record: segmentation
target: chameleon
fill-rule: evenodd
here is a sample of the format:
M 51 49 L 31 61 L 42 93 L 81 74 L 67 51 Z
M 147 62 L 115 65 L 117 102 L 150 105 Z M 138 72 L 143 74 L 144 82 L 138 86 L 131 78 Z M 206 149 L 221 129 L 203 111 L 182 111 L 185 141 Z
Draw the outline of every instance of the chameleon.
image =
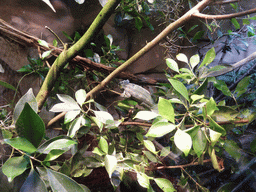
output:
M 121 95 L 121 97 L 127 98 L 131 98 L 130 97 L 139 102 L 146 107 L 151 109 L 155 108 L 156 104 L 151 96 L 151 93 L 147 90 L 144 88 L 140 86 L 129 82 L 129 80 L 124 80 L 120 82 L 120 88 L 123 89 L 124 89 L 124 91 Z

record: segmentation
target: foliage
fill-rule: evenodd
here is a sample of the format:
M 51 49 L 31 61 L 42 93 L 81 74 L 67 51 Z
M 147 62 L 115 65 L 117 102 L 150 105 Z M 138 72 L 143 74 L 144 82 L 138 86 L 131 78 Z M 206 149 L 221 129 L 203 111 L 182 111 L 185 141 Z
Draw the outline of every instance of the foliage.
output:
M 86 91 L 82 89 L 75 92 L 75 100 L 68 95 L 58 94 L 58 99 L 62 102 L 55 104 L 51 109 L 52 113 L 66 111 L 63 128 L 68 134 L 49 139 L 44 137 L 45 128 L 40 117 L 36 114 L 37 108 L 34 95 L 31 90 L 25 95 L 21 99 L 17 104 L 14 111 L 15 117 L 16 137 L 10 130 L 8 138 L 4 138 L 4 142 L 14 148 L 18 153 L 13 154 L 3 165 L 2 170 L 10 182 L 19 175 L 30 172 L 21 189 L 25 191 L 32 187 L 44 191 L 49 187 L 54 191 L 69 191 L 71 187 L 77 191 L 88 191 L 86 187 L 77 183 L 69 177 L 88 176 L 95 168 L 104 166 L 114 187 L 118 187 L 125 173 L 129 171 L 137 174 L 138 183 L 145 188 L 152 189 L 150 180 L 154 182 L 165 191 L 176 191 L 169 180 L 154 177 L 149 167 L 153 163 L 160 163 L 160 158 L 163 154 L 167 155 L 166 148 L 157 149 L 154 144 L 154 140 L 165 137 L 170 138 L 169 146 L 172 146 L 172 151 L 181 151 L 184 157 L 193 156 L 197 157 L 199 162 L 203 164 L 204 156 L 210 156 L 214 169 L 221 171 L 219 159 L 222 150 L 226 150 L 237 162 L 241 156 L 238 152 L 239 148 L 235 142 L 226 138 L 227 133 L 236 126 L 235 122 L 239 120 L 244 111 L 238 111 L 238 106 L 228 107 L 222 102 L 216 103 L 214 99 L 207 97 L 207 82 L 214 82 L 220 91 L 229 93 L 227 86 L 218 84 L 216 78 L 200 78 L 208 72 L 207 66 L 214 58 L 215 54 L 214 49 L 210 49 L 200 65 L 198 54 L 189 59 L 183 54 L 177 55 L 177 59 L 186 63 L 190 67 L 179 69 L 176 62 L 171 59 L 167 59 L 167 65 L 178 73 L 172 77 L 166 74 L 170 84 L 160 84 L 158 93 L 165 92 L 158 100 L 158 113 L 152 111 L 138 110 L 136 106 L 129 106 L 127 100 L 119 102 L 118 106 L 124 113 L 128 113 L 127 109 L 134 109 L 133 119 L 139 119 L 153 123 L 149 129 L 142 126 L 121 126 L 123 119 L 115 120 L 108 111 L 93 100 L 86 101 Z M 86 143 L 82 148 L 78 148 L 79 139 L 86 134 L 93 136 L 97 141 L 97 145 L 93 146 L 91 155 L 83 156 L 83 152 L 90 147 Z M 73 157 L 67 161 L 62 163 L 56 161 L 56 159 L 71 149 Z M 235 90 L 238 94 L 243 95 L 248 83 L 240 83 Z M 223 121 L 230 122 L 231 126 L 219 125 Z M 32 179 L 37 181 L 31 186 Z

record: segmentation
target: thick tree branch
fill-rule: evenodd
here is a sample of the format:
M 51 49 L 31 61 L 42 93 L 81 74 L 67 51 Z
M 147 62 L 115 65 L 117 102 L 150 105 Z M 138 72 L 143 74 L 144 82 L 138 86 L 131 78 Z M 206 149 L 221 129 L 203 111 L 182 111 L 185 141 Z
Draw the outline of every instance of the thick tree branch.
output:
M 64 50 L 55 61 L 53 65 L 49 71 L 41 88 L 39 92 L 36 97 L 38 104 L 39 109 L 41 109 L 43 105 L 54 85 L 54 84 L 58 77 L 61 69 L 65 66 L 66 63 L 76 56 L 81 49 L 87 44 L 90 42 L 90 41 L 102 27 L 109 18 L 117 6 L 120 2 L 120 0 L 109 0 L 108 2 L 103 8 L 93 22 L 87 31 L 81 38 L 80 40 L 67 50 Z

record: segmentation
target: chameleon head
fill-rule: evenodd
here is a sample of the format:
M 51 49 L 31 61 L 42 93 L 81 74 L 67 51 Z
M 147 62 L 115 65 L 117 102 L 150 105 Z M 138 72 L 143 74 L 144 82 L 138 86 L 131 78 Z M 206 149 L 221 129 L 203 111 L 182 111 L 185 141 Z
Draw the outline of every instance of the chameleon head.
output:
M 128 80 L 122 80 L 124 81 L 120 81 L 120 82 L 119 85 L 120 83 L 120 88 L 123 88 L 131 82 Z

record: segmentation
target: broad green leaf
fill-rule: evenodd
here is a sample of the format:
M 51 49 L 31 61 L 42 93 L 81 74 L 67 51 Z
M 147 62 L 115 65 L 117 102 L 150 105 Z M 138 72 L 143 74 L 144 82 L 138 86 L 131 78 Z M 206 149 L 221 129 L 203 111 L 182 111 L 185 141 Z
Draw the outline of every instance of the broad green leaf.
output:
M 174 142 L 178 149 L 180 149 L 185 155 L 186 156 L 188 155 L 192 146 L 192 140 L 189 134 L 179 129 L 178 129 L 175 134 L 174 137 Z
M 214 112 L 214 113 L 211 117 L 215 119 L 217 122 L 220 121 L 231 121 L 236 119 L 236 117 L 241 113 L 232 108 L 228 106 L 220 106 L 220 102 L 217 107 L 218 107 L 219 110 Z
M 211 130 L 213 129 L 208 129 L 209 131 L 209 133 L 211 141 L 211 146 L 213 147 L 219 139 L 222 134 L 218 132 Z
M 42 55 L 42 60 L 43 60 L 50 55 L 52 51 L 50 49 L 49 51 L 45 51 Z
M 111 155 L 106 155 L 105 158 L 105 167 L 109 175 L 109 177 L 110 179 L 112 174 L 115 170 L 117 165 L 117 160 L 115 156 Z
M 80 115 L 80 110 L 76 110 L 72 111 L 68 111 L 65 116 L 64 120 L 64 124 L 66 124 L 74 120 L 79 113 Z
M 55 137 L 48 140 L 41 145 L 39 146 L 37 150 L 39 151 L 37 152 L 44 153 L 45 149 L 52 143 L 55 141 L 62 139 L 66 139 L 73 140 L 71 138 L 64 135 L 60 135 L 60 136 Z
M 215 153 L 215 149 L 213 147 L 209 147 L 208 149 L 208 153 L 211 158 L 212 164 L 214 168 L 215 169 L 219 171 L 221 171 L 220 167 L 219 166 L 217 158 Z
M 202 129 L 199 129 L 196 136 L 194 137 L 193 138 L 193 150 L 194 148 L 196 155 L 197 153 L 198 159 L 201 156 L 205 149 L 207 144 L 207 139 Z
M 38 173 L 33 169 L 32 168 L 26 180 L 23 184 L 20 190 L 20 192 L 36 191 L 37 192 L 48 192 L 47 188 L 44 182 L 40 177 Z
M 234 26 L 236 29 L 236 30 L 240 29 L 240 25 L 236 19 L 234 18 L 232 18 L 231 21 Z
M 25 105 L 19 117 L 16 122 L 15 126 L 18 134 L 19 136 L 24 137 L 36 147 L 38 147 L 44 136 L 45 132 L 45 125 L 43 121 L 39 116 L 31 107 L 28 103 L 25 103 Z
M 40 45 L 45 47 L 49 48 L 48 43 L 46 41 L 39 39 L 38 42 Z
M 222 134 L 222 136 L 225 136 L 226 135 L 226 131 L 223 127 L 219 125 L 210 117 L 208 117 L 208 118 L 210 122 L 210 126 L 213 130 L 218 132 Z
M 142 173 L 137 173 L 137 178 L 138 182 L 141 186 L 145 188 L 149 188 L 150 185 L 149 178 L 146 174 Z
M 76 91 L 75 96 L 77 103 L 81 106 L 82 106 L 86 99 L 86 93 L 84 89 L 79 89 L 81 90 Z
M 182 53 L 178 53 L 180 54 L 176 55 L 176 58 L 180 61 L 184 62 L 188 64 L 188 59 L 186 55 Z
M 205 97 L 204 95 L 200 95 L 195 94 L 191 95 L 191 100 L 194 102 L 201 99 Z
M 85 190 L 77 183 L 74 180 L 67 176 L 61 173 L 54 171 L 50 169 L 46 168 L 49 182 L 50 184 L 50 186 L 53 192 L 68 192 L 72 191 L 79 192 L 85 192 Z
M 172 105 L 171 101 L 165 99 L 160 97 L 159 99 L 158 106 L 158 110 L 160 115 L 166 119 L 172 122 L 173 123 L 175 122 L 175 118 L 174 109 Z
M 78 143 L 77 142 L 69 139 L 66 139 L 62 138 L 64 139 L 59 139 L 54 141 L 47 146 L 44 150 L 44 152 L 53 150 L 58 149 L 64 149 L 69 148 L 73 145 Z
M 200 66 L 198 67 L 200 68 L 204 66 L 206 66 L 211 63 L 212 63 L 216 56 L 214 47 L 210 49 L 206 54 Z
M 206 90 L 207 92 L 208 82 L 208 78 L 206 78 L 201 85 L 197 88 L 193 94 L 195 94 L 200 95 L 205 94 Z
M 241 157 L 242 154 L 241 153 L 242 150 L 241 150 L 236 142 L 232 140 L 225 140 L 224 145 L 225 146 L 223 146 L 226 151 L 226 152 L 238 162 Z
M 67 135 L 68 136 L 72 138 L 74 137 L 76 133 L 81 127 L 83 123 L 83 121 L 84 121 L 86 120 L 82 117 L 84 116 L 81 116 L 72 121 L 69 127 L 69 129 Z
M 37 150 L 34 145 L 25 138 L 21 137 L 15 137 L 17 138 L 5 139 L 4 138 L 4 142 L 10 145 L 15 148 L 23 151 L 29 153 L 33 153 L 37 151 Z
M 114 119 L 110 113 L 103 111 L 94 111 L 94 113 L 97 119 L 104 124 L 106 124 L 108 120 L 113 121 L 114 121 Z
M 155 147 L 152 141 L 148 140 L 144 140 L 144 145 L 147 149 L 153 153 L 157 152 L 156 151 Z
M 238 97 L 247 91 L 247 88 L 250 82 L 250 76 L 246 76 L 248 77 L 243 78 L 238 84 L 235 90 L 236 93 L 237 91 L 237 97 Z
M 100 131 L 101 132 L 103 128 L 103 123 L 100 121 L 95 117 L 91 116 L 90 119 L 94 121 L 97 126 L 99 127 Z
M 22 111 L 24 107 L 25 103 L 28 103 L 35 112 L 36 114 L 38 111 L 38 107 L 36 99 L 33 93 L 32 88 L 30 88 L 26 94 L 22 96 L 20 100 L 17 103 L 14 110 L 13 117 L 14 123 L 16 122 L 20 115 L 20 114 Z
M 108 154 L 108 144 L 106 140 L 106 138 L 105 140 L 102 136 L 99 141 L 99 145 L 98 143 L 100 149 L 105 153 Z
M 175 60 L 171 59 L 172 58 L 167 58 L 166 61 L 167 66 L 172 70 L 178 73 L 179 73 L 179 69 L 178 65 Z
M 49 110 L 52 112 L 59 112 L 68 111 L 77 110 L 81 110 L 79 106 L 75 100 L 71 97 L 67 95 L 61 94 L 57 94 L 57 97 L 63 102 L 61 103 L 56 104 Z
M 189 134 L 190 135 L 192 139 L 196 136 L 198 131 L 199 131 L 200 127 L 201 126 L 196 125 L 198 126 L 195 126 L 191 128 L 185 130 L 185 132 Z
M 23 157 L 25 156 L 20 156 L 18 157 L 14 157 L 10 158 L 4 163 L 2 167 L 2 171 L 7 177 L 9 182 L 10 182 L 16 177 L 22 174 L 27 168 L 27 165 L 30 163 Z
M 214 88 L 215 86 L 218 90 L 222 91 L 222 93 L 226 96 L 232 96 L 232 94 L 224 81 L 220 80 L 217 80 L 216 84 L 215 82 L 214 84 Z
M 0 85 L 9 89 L 16 91 L 16 88 L 10 84 L 6 82 L 0 80 Z
M 218 110 L 217 106 L 214 99 L 211 97 L 209 101 L 207 102 L 205 107 L 206 109 L 207 115 L 211 116 L 216 110 Z
M 187 89 L 184 85 L 184 84 L 179 81 L 174 79 L 168 78 L 169 81 L 175 90 L 179 93 L 188 101 L 189 101 L 189 99 Z
M 56 159 L 68 150 L 52 149 L 54 150 L 49 151 L 47 154 L 46 159 L 45 157 L 44 161 L 52 161 Z
M 147 121 L 150 120 L 151 120 L 157 117 L 158 116 L 160 116 L 156 113 L 151 111 L 140 111 L 135 115 L 134 120 L 136 118 Z
M 159 187 L 161 189 L 165 192 L 172 192 L 176 191 L 172 184 L 169 180 L 162 178 L 155 178 L 154 180 Z
M 92 152 L 93 152 L 93 153 L 98 155 L 101 156 L 105 155 L 107 153 L 105 153 L 100 149 L 97 147 L 96 146 Z
M 190 58 L 190 64 L 192 68 L 192 69 L 196 66 L 197 66 L 200 61 L 200 58 L 198 54 L 194 55 Z
M 167 122 L 156 122 L 158 123 L 154 123 L 150 128 L 145 136 L 148 137 L 161 137 L 171 132 L 175 129 L 175 125 L 172 124 Z
M 160 156 L 164 156 L 163 157 L 167 156 L 170 152 L 170 147 L 168 146 L 166 147 L 164 147 L 162 148 Z
M 156 157 L 157 156 L 153 154 L 149 151 L 143 151 L 144 155 L 152 162 L 157 163 L 158 161 Z

